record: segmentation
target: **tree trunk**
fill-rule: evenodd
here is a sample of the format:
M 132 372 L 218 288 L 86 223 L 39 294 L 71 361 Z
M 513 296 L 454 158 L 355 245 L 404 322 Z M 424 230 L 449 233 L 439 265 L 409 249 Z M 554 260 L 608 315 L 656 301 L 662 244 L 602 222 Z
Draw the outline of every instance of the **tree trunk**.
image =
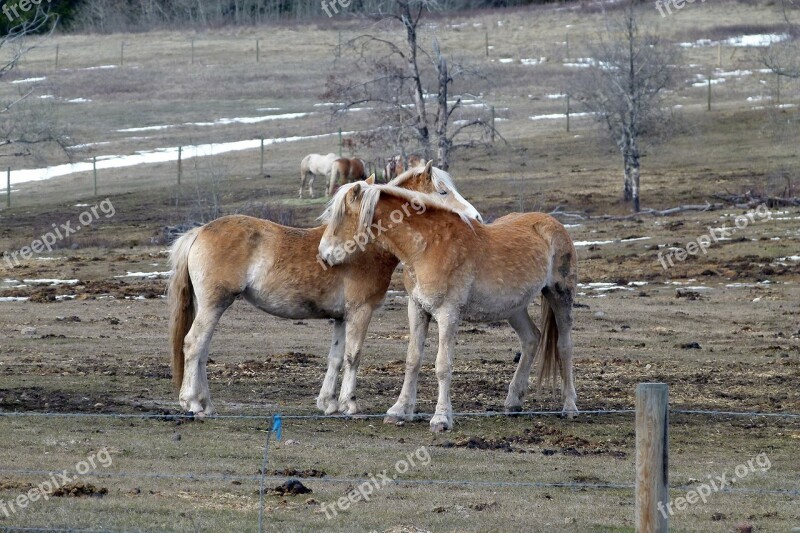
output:
M 449 77 L 447 62 L 445 58 L 440 54 L 438 60 L 437 70 L 438 72 L 438 106 L 437 129 L 438 150 L 437 151 L 437 166 L 443 170 L 447 171 L 449 167 L 449 160 L 450 142 L 447 136 L 448 120 L 448 106 L 447 102 Z
M 419 141 L 423 148 L 425 158 L 430 159 L 430 138 L 427 123 L 427 118 L 421 77 L 417 61 L 417 55 L 418 49 L 416 27 L 418 20 L 414 19 L 411 13 L 411 8 L 408 2 L 401 2 L 402 19 L 407 31 L 407 44 L 409 49 L 408 58 L 408 66 L 414 88 L 414 93 L 413 95 L 416 113 L 415 127 Z
M 628 154 L 623 154 L 624 166 L 624 201 L 628 202 L 632 201 L 633 197 L 633 193 L 632 176 L 631 167 Z
M 640 179 L 640 162 L 638 152 L 632 156 L 630 165 L 631 183 L 631 192 L 634 212 L 640 212 L 640 189 L 639 185 Z

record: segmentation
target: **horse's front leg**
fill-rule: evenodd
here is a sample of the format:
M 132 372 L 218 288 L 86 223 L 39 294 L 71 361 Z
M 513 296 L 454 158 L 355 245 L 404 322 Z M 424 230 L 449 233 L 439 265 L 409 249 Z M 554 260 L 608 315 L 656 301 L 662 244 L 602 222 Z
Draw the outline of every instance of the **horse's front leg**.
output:
M 326 373 L 317 401 L 317 407 L 327 415 L 335 413 L 339 410 L 339 405 L 335 397 L 338 374 L 341 367 L 345 349 L 345 322 L 341 319 L 336 319 L 334 323 L 333 334 L 330 350 L 328 356 L 328 365 Z
M 412 420 L 416 403 L 418 378 L 431 317 L 414 299 L 409 297 L 408 312 L 410 331 L 406 363 L 404 383 L 397 401 L 387 412 L 384 422 L 396 424 Z
M 373 312 L 373 307 L 367 304 L 347 311 L 346 324 L 344 363 L 344 368 L 339 399 L 339 411 L 344 414 L 351 415 L 358 413 L 359 409 L 356 399 L 355 391 L 356 385 L 356 378 L 361 350 Z
M 439 346 L 436 361 L 436 375 L 438 383 L 438 398 L 435 413 L 430 422 L 430 431 L 435 432 L 440 432 L 452 429 L 453 425 L 452 409 L 450 395 L 450 389 L 452 374 L 453 358 L 457 329 L 460 319 L 460 314 L 456 309 L 440 310 L 436 314 L 439 331 Z

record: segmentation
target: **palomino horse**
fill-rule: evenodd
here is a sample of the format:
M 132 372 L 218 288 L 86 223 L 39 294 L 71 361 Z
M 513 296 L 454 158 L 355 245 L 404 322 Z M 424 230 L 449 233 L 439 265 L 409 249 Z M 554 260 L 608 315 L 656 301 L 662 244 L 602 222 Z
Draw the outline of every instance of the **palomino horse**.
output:
M 173 272 L 167 297 L 171 308 L 170 327 L 173 379 L 180 392 L 179 400 L 182 408 L 199 416 L 213 413 L 206 370 L 209 346 L 213 332 L 224 312 L 239 295 L 260 309 L 276 316 L 295 319 L 312 318 L 334 318 L 334 331 L 328 359 L 329 368 L 316 405 L 329 414 L 340 411 L 351 415 L 359 410 L 353 395 L 359 353 L 374 309 L 382 303 L 398 259 L 374 245 L 366 246 L 357 259 L 343 266 L 331 267 L 318 258 L 317 251 L 325 226 L 309 229 L 289 228 L 268 221 L 245 216 L 226 216 L 189 231 L 172 244 L 170 261 Z M 433 200 L 477 219 L 477 211 L 456 192 L 448 175 L 429 166 L 410 173 L 400 186 L 414 187 Z M 336 379 L 344 357 L 347 361 L 340 399 L 335 400 Z
M 327 211 L 328 226 L 320 242 L 319 255 L 327 261 L 337 263 L 337 247 L 377 225 L 385 230 L 375 235 L 375 242 L 404 262 L 404 282 L 409 295 L 410 336 L 404 385 L 397 403 L 388 411 L 386 422 L 395 422 L 413 417 L 419 368 L 430 319 L 435 318 L 439 327 L 439 346 L 436 363 L 439 392 L 435 413 L 430 422 L 432 432 L 453 428 L 450 388 L 456 332 L 461 319 L 479 322 L 507 320 L 519 336 L 522 347 L 522 355 L 511 383 L 505 405 L 508 411 L 519 411 L 528 386 L 532 363 L 536 358 L 538 383 L 562 377 L 563 412 L 572 418 L 577 412 L 572 367 L 572 308 L 577 282 L 575 248 L 565 228 L 549 215 L 538 213 L 510 214 L 491 224 L 471 223 L 464 216 L 412 192 L 387 185 L 379 186 L 356 183 L 342 188 L 333 199 Z M 535 325 L 526 308 L 540 292 L 542 296 L 542 333 Z M 425 206 L 424 213 L 403 209 L 410 201 Z
M 348 158 L 342 157 L 334 160 L 332 164 L 328 189 L 328 196 L 332 196 L 337 186 L 340 186 L 349 183 L 366 179 L 365 166 L 365 162 L 358 158 Z
M 333 163 L 339 157 L 334 153 L 330 153 L 323 155 L 313 153 L 308 155 L 301 160 L 300 171 L 300 184 L 299 195 L 301 200 L 303 197 L 303 190 L 307 183 L 310 197 L 314 198 L 313 189 L 313 183 L 316 176 L 323 176 L 327 178 L 330 176 Z
M 402 154 L 400 154 L 390 158 L 386 164 L 384 171 L 385 173 L 386 181 L 390 181 L 404 172 L 404 158 Z M 422 164 L 423 162 L 421 157 L 417 155 L 409 155 L 407 159 L 407 168 L 414 168 Z

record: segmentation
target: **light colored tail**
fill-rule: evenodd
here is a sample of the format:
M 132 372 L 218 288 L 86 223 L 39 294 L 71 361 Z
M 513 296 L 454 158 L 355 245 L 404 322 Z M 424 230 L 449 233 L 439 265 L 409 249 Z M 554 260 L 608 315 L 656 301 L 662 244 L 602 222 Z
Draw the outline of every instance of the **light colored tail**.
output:
M 335 189 L 340 179 L 342 173 L 341 170 L 341 166 L 338 160 L 333 162 L 331 169 L 330 178 L 328 189 L 328 196 L 332 196 Z
M 183 352 L 184 340 L 192 325 L 195 315 L 193 289 L 188 266 L 188 253 L 197 236 L 200 228 L 194 228 L 177 239 L 170 248 L 170 261 L 172 273 L 168 289 L 168 302 L 170 309 L 169 334 L 172 346 L 172 366 L 173 382 L 176 388 L 180 388 L 183 380 L 184 368 L 184 356 Z
M 535 357 L 537 364 L 537 386 L 541 386 L 542 382 L 550 382 L 555 389 L 557 379 L 561 372 L 561 358 L 557 347 L 558 341 L 558 333 L 557 324 L 554 313 L 544 294 L 541 299 L 541 309 L 542 317 L 541 336 Z

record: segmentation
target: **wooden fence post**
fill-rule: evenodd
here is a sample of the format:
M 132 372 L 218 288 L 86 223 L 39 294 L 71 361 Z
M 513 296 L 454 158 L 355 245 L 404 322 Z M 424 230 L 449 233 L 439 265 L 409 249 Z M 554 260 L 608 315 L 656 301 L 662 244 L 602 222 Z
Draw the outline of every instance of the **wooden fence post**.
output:
M 707 111 L 711 111 L 711 104 L 712 96 L 711 98 L 712 91 L 711 87 L 712 85 L 711 78 L 709 74 L 709 77 L 707 81 Z
M 59 69 L 58 68 L 59 54 L 59 44 L 56 44 L 55 61 L 55 70 Z
M 177 173 L 177 182 L 179 186 L 181 182 L 182 168 L 182 147 L 178 147 Z
M 495 136 L 496 132 L 495 128 L 496 118 L 496 113 L 495 106 L 491 106 L 491 142 L 494 143 L 495 141 Z
M 636 440 L 635 526 L 637 533 L 667 533 L 668 527 L 668 385 L 661 383 L 641 383 L 636 387 L 635 414 Z
M 256 39 L 256 63 L 259 63 L 260 56 L 260 52 L 259 39 Z
M 570 96 L 568 92 L 567 91 L 566 98 L 566 132 L 570 132 Z
M 120 67 L 124 66 L 124 49 L 125 45 L 124 41 L 121 42 L 120 53 Z
M 93 187 L 94 197 L 97 197 L 97 169 L 96 165 L 97 161 L 97 157 L 93 155 Z
M 265 154 L 264 149 L 264 139 L 265 138 L 261 137 L 260 142 L 260 176 L 264 177 L 264 158 Z

